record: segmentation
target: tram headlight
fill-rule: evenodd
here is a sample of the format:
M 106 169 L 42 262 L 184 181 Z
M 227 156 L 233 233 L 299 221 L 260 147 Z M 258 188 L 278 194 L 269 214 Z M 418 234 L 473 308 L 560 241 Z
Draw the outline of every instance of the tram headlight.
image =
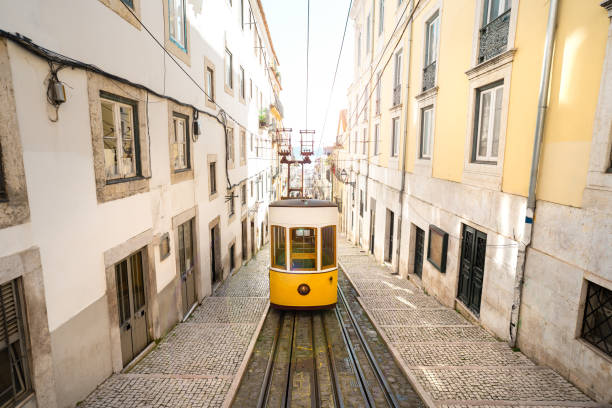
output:
M 308 294 L 310 292 L 310 288 L 308 284 L 303 283 L 299 285 L 297 290 L 299 294 L 304 296 Z

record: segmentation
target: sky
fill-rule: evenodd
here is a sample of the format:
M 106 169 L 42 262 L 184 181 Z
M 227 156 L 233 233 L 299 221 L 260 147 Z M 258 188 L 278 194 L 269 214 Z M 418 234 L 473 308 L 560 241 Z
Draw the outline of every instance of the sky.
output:
M 316 150 L 323 136 L 321 147 L 332 145 L 335 141 L 339 111 L 347 107 L 347 90 L 353 78 L 353 56 L 354 40 L 352 23 L 350 19 L 343 48 L 337 76 L 330 105 L 330 92 L 341 43 L 350 0 L 310 0 L 310 30 L 308 112 L 308 128 L 317 131 L 314 138 Z M 284 109 L 284 126 L 293 128 L 293 143 L 299 141 L 299 130 L 306 128 L 306 58 L 307 16 L 308 0 L 262 0 L 273 43 L 280 65 L 281 81 L 283 89 L 280 96 Z M 322 131 L 328 104 L 329 108 L 324 133 Z

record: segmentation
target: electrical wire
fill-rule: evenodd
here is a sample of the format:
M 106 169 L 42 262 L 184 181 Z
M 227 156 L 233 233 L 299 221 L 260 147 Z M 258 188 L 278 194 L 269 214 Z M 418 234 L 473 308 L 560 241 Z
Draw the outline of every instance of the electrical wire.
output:
M 352 5 L 352 0 L 350 0 L 346 18 L 343 34 L 335 70 L 331 88 L 330 93 L 328 104 L 325 115 L 318 147 L 317 150 L 319 150 L 321 146 L 328 115 L 329 109 L 330 107 L 338 71 L 342 53 L 344 43 Z
M 308 104 L 309 82 L 309 44 L 310 22 L 310 0 L 307 0 L 307 28 L 306 51 L 306 87 L 305 110 L 305 129 L 308 130 Z

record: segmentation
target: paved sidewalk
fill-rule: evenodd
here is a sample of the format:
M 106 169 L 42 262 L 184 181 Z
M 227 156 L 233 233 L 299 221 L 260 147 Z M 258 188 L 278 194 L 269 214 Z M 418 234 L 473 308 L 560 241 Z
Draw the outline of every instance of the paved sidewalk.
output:
M 256 330 L 267 308 L 269 292 L 268 273 L 266 266 L 270 257 L 267 247 L 217 289 L 213 296 L 206 298 L 185 322 L 177 324 L 164 338 L 155 349 L 126 374 L 115 374 L 98 387 L 79 407 L 96 408 L 143 408 L 160 407 L 169 408 L 222 407 L 227 396 L 228 401 L 237 386 L 237 374 L 248 358 L 245 354 L 256 334 Z
M 515 352 L 505 343 L 497 340 L 482 328 L 471 323 L 457 312 L 443 305 L 407 280 L 390 274 L 389 269 L 376 262 L 363 251 L 340 238 L 338 251 L 341 265 L 359 293 L 359 300 L 387 342 L 409 378 L 423 399 L 430 407 L 501 406 L 599 406 L 551 369 L 536 365 L 520 352 Z

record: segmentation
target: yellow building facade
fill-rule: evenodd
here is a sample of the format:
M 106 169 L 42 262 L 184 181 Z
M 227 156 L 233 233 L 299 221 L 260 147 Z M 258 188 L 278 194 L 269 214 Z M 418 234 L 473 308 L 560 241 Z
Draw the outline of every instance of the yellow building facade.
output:
M 612 375 L 612 328 L 600 324 L 611 311 L 604 303 L 612 294 L 612 174 L 611 170 L 612 54 L 610 16 L 612 2 L 563 0 L 373 0 L 353 2 L 351 13 L 355 30 L 354 80 L 347 93 L 348 103 L 347 129 L 338 136 L 335 158 L 335 198 L 342 202 L 342 227 L 351 241 L 363 247 L 401 276 L 415 281 L 444 304 L 454 308 L 520 349 L 537 362 L 549 365 L 596 400 L 610 402 L 612 395 L 608 382 Z

